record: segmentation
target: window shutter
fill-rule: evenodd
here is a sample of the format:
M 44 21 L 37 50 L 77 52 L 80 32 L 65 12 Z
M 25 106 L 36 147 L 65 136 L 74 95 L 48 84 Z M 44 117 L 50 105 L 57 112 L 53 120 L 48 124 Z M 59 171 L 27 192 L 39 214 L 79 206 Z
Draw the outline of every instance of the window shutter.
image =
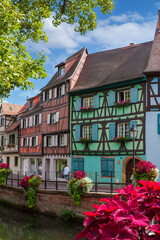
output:
M 36 136 L 36 146 L 38 146 L 38 136 Z
M 3 135 L 3 146 L 5 146 L 5 139 L 6 135 Z
M 51 146 L 54 146 L 54 135 L 52 135 L 51 138 Z
M 40 113 L 39 116 L 39 124 L 43 123 L 42 122 L 42 113 Z
M 116 93 L 114 90 L 113 92 L 109 92 L 109 106 L 114 106 L 114 104 L 116 100 Z
M 138 100 L 138 89 L 136 88 L 131 88 L 130 91 L 130 102 L 132 103 L 136 103 Z
M 34 114 L 33 119 L 33 125 L 35 125 L 35 120 L 36 116 Z
M 81 105 L 81 98 L 77 98 L 76 101 L 76 111 L 80 111 Z
M 116 138 L 116 124 L 114 123 L 110 123 L 109 126 L 109 140 L 112 141 L 115 136 Z
M 56 113 L 55 117 L 56 115 L 56 121 L 54 122 L 59 122 L 59 112 L 56 112 Z
M 28 147 L 28 136 L 27 139 L 27 144 L 26 144 Z
M 108 161 L 108 168 L 109 174 L 107 175 L 111 176 L 111 172 L 112 172 L 112 176 L 114 176 L 114 158 L 109 158 Z
M 65 93 L 65 84 L 63 84 L 62 87 L 62 95 L 66 94 Z
M 48 146 L 47 145 L 47 136 L 44 136 L 44 147 Z
M 93 124 L 92 127 L 92 140 L 94 141 L 98 141 L 98 124 Z
M 56 99 L 57 95 L 57 88 L 55 88 L 54 91 L 54 96 Z
M 43 101 L 45 101 L 45 92 L 43 92 Z
M 22 138 L 21 142 L 22 146 L 21 144 L 22 147 L 24 144 L 24 138 Z
M 7 143 L 10 144 L 10 135 L 8 135 L 7 138 Z
M 64 134 L 64 146 L 67 146 L 67 134 Z
M 2 118 L 0 118 L 0 128 L 2 126 L 1 122 Z
M 52 97 L 52 89 L 50 89 L 49 92 L 49 99 L 53 98 Z
M 32 117 L 29 117 L 29 127 L 31 127 L 31 123 Z
M 137 129 L 137 121 L 130 121 L 130 128 L 131 130 L 132 126 L 135 126 Z M 130 137 L 131 139 L 131 136 Z
M 23 127 L 23 119 L 21 119 L 21 130 Z
M 157 118 L 158 121 L 158 134 L 160 134 L 160 114 L 157 115 L 158 119 Z
M 50 124 L 50 114 L 48 114 L 47 117 L 47 124 Z
M 28 116 L 26 119 L 26 129 L 28 126 Z
M 54 135 L 54 146 L 58 146 L 58 135 Z
M 99 108 L 99 95 L 94 95 L 93 98 L 93 109 L 95 109 Z
M 19 134 L 15 133 L 15 144 L 18 144 L 18 135 Z
M 79 141 L 79 140 L 81 136 L 81 126 L 80 125 L 76 125 L 75 128 L 75 141 Z
M 32 137 L 30 137 L 30 146 L 32 146 Z

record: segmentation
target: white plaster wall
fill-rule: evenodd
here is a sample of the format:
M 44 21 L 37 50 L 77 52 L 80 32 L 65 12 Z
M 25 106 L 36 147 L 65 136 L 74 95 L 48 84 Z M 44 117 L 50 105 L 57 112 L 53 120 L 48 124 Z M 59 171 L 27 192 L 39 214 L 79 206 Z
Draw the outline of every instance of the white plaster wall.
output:
M 160 134 L 158 134 L 158 132 L 157 115 L 160 114 L 160 112 L 146 112 L 146 160 L 151 162 L 156 165 L 159 170 L 160 170 Z M 160 180 L 160 176 L 158 180 L 159 182 Z

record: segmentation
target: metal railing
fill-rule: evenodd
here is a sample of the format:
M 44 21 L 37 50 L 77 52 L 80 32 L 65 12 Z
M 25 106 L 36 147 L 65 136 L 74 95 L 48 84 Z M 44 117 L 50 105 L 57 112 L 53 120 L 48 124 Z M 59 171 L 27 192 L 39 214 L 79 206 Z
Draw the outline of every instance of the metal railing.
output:
M 121 187 L 126 187 L 126 183 L 119 182 L 115 182 L 115 177 L 112 172 L 109 173 L 107 177 L 101 177 L 102 173 L 96 172 L 91 172 L 93 173 L 88 173 L 87 176 L 91 178 L 93 182 L 93 186 L 92 187 L 91 192 L 94 192 L 113 193 Z M 41 176 L 42 177 L 43 175 L 41 186 L 40 184 L 40 189 L 48 190 L 61 191 L 67 191 L 67 180 L 64 179 L 63 175 L 59 172 L 43 172 Z M 28 173 L 24 174 L 21 172 L 13 172 L 10 177 L 6 177 L 6 186 L 11 186 L 20 188 L 20 182 L 25 176 L 29 176 L 30 174 Z M 72 173 L 67 176 L 68 180 L 72 178 L 73 174 L 74 173 Z

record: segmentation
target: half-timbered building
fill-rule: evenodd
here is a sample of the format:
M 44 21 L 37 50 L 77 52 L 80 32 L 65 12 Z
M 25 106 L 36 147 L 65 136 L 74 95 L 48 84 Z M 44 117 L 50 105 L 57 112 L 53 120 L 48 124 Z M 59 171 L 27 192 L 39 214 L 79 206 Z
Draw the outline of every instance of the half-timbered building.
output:
M 57 70 L 55 74 L 45 87 L 40 90 L 43 92 L 43 115 L 42 119 L 43 147 L 43 156 L 44 154 L 43 163 L 43 171 L 47 173 L 47 179 L 54 179 L 57 171 L 59 173 L 58 177 L 61 178 L 65 164 L 71 167 L 70 153 L 70 136 L 69 125 L 70 109 L 68 91 L 72 89 L 74 86 L 82 69 L 87 55 L 86 48 L 84 48 L 77 52 L 56 66 Z
M 24 110 L 20 115 L 19 113 L 20 123 L 20 145 L 19 152 L 21 159 L 21 172 L 24 174 L 33 174 L 35 173 L 39 175 L 42 175 L 42 130 L 41 125 L 42 127 L 42 109 L 43 107 L 42 94 L 38 94 L 38 95 L 33 97 L 33 98 L 28 99 Z
M 20 110 L 21 110 L 23 106 L 21 105 L 12 104 L 8 103 L 2 103 L 0 109 L 0 143 L 1 157 L 4 163 L 7 163 L 11 167 L 13 171 L 19 171 L 20 169 L 20 159 L 18 153 L 18 127 L 19 123 L 17 119 L 17 115 Z

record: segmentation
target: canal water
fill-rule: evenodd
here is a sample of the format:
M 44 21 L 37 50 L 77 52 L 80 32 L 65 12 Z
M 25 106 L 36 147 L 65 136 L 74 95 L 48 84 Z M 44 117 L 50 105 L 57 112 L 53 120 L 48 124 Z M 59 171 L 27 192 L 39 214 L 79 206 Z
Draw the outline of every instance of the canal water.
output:
M 24 211 L 10 207 L 0 204 L 0 240 L 74 240 L 76 234 L 82 230 L 83 226 L 82 222 L 72 221 L 65 222 L 65 221 L 56 217 L 51 217 L 44 215 L 38 214 L 34 214 L 31 212 Z

